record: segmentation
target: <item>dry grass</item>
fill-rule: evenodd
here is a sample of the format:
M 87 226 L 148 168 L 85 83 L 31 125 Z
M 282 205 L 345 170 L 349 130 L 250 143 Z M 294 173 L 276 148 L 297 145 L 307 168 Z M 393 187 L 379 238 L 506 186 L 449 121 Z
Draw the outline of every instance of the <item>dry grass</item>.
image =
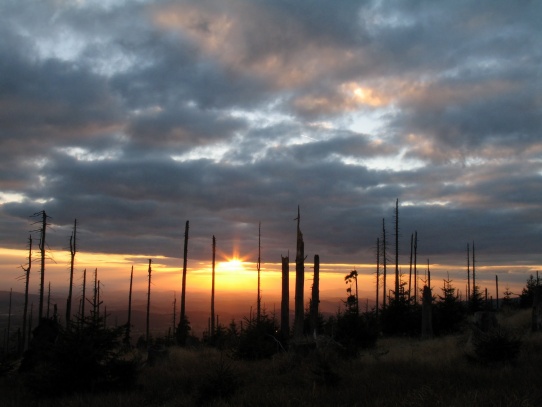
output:
M 464 353 L 467 336 L 463 335 L 424 341 L 406 338 L 385 338 L 380 340 L 376 348 L 362 353 L 359 357 L 352 360 L 341 359 L 333 351 L 322 351 L 303 356 L 288 353 L 277 355 L 272 359 L 252 362 L 233 360 L 226 354 L 213 349 L 191 350 L 172 348 L 164 362 L 143 368 L 136 389 L 129 392 L 96 395 L 88 394 L 52 400 L 35 400 L 17 384 L 16 378 L 4 379 L 0 384 L 0 397 L 10 397 L 0 401 L 1 406 L 33 405 L 38 406 L 100 406 L 216 406 L 415 406 L 542 406 L 542 389 L 539 384 L 542 364 L 542 334 L 527 334 L 530 318 L 529 312 L 500 315 L 502 325 L 521 334 L 522 340 L 521 353 L 516 363 L 489 367 L 469 362 Z

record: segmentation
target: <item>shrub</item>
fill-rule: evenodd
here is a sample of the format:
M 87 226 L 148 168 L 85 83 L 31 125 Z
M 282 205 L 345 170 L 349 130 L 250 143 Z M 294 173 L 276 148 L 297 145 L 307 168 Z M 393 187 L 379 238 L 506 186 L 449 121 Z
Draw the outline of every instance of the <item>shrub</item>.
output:
M 473 339 L 474 351 L 479 361 L 487 364 L 490 363 L 501 363 L 513 361 L 519 356 L 521 341 L 518 337 L 510 334 L 507 330 L 501 328 L 497 328 L 487 332 L 483 332 L 478 330 L 474 332 Z

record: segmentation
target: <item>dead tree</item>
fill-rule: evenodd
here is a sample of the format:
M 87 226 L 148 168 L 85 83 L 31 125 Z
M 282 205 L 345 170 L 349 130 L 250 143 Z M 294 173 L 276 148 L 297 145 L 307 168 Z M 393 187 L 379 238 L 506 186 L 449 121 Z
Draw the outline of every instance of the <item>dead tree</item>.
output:
M 377 238 L 376 243 L 376 286 L 375 311 L 376 317 L 378 320 L 379 310 L 379 297 L 380 269 L 380 240 L 381 239 Z
M 182 282 L 181 301 L 180 320 L 178 330 L 178 339 L 183 346 L 186 338 L 186 330 L 188 323 L 186 316 L 185 308 L 186 300 L 186 286 L 187 264 L 187 253 L 189 234 L 189 222 L 187 219 L 185 226 L 184 243 L 183 266 Z
M 45 282 L 45 263 L 46 249 L 45 251 L 46 243 L 46 230 L 48 225 L 47 221 L 50 217 L 46 215 L 46 213 L 44 210 L 34 214 L 33 217 L 37 217 L 41 216 L 41 220 L 36 223 L 41 223 L 41 227 L 37 230 L 40 232 L 40 236 L 39 247 L 41 255 L 40 285 L 40 292 L 38 314 L 38 319 L 40 322 L 43 317 L 44 298 Z
M 259 224 L 258 245 L 258 249 L 257 272 L 257 323 L 259 323 L 261 318 L 261 282 L 260 278 L 261 262 L 261 222 Z
M 415 304 L 419 303 L 418 302 L 417 279 L 418 281 L 417 272 L 417 244 L 418 240 L 417 235 L 417 231 L 415 231 L 414 242 L 414 294 Z
M 132 298 L 133 276 L 133 265 L 131 266 L 130 283 L 129 288 L 128 309 L 128 314 L 126 326 L 126 333 L 124 341 L 126 345 L 130 345 L 131 341 L 131 320 L 132 302 Z
M 315 335 L 317 334 L 318 323 L 319 305 L 319 269 L 320 263 L 319 256 L 317 253 L 314 257 L 314 272 L 312 289 L 311 304 L 310 312 L 312 333 Z
M 211 302 L 211 318 L 210 331 L 209 336 L 212 337 L 215 331 L 215 266 L 216 244 L 216 240 L 213 234 L 212 241 L 212 279 Z
M 399 208 L 398 199 L 396 200 L 395 215 L 395 293 L 394 297 L 396 303 L 398 303 L 400 294 L 399 289 L 400 285 L 399 276 Z
M 469 243 L 467 243 L 467 301 L 469 301 L 471 296 L 470 277 L 470 250 Z
M 149 339 L 150 341 L 150 332 L 149 328 L 150 318 L 150 305 L 151 283 L 151 271 L 152 273 L 151 264 L 152 260 L 150 259 L 149 258 L 148 267 L 148 283 L 147 302 L 146 323 L 146 343 L 148 347 L 150 344 Z
M 70 252 L 71 258 L 70 265 L 70 269 L 69 288 L 67 301 L 66 306 L 66 326 L 69 330 L 70 325 L 72 302 L 73 277 L 74 271 L 74 262 L 77 249 L 76 242 L 77 221 L 75 218 L 74 222 L 74 226 L 72 234 L 70 238 Z
M 386 308 L 386 301 L 387 293 L 386 289 L 387 277 L 387 263 L 386 246 L 387 248 L 386 239 L 385 220 L 383 217 L 382 222 L 382 254 L 383 276 L 383 308 Z
M 28 260 L 28 264 L 26 268 L 22 267 L 25 273 L 24 277 L 25 279 L 25 288 L 24 301 L 23 318 L 22 341 L 22 345 L 21 349 L 24 351 L 26 347 L 27 323 L 28 300 L 29 284 L 29 280 L 31 268 L 32 260 L 32 237 L 33 236 L 29 235 L 28 243 L 29 247 Z
M 499 288 L 498 275 L 495 275 L 496 285 L 496 309 L 499 310 Z
M 289 256 L 283 257 L 281 255 L 282 263 L 282 282 L 281 305 L 281 332 L 283 339 L 287 339 L 289 336 Z
M 297 221 L 297 239 L 296 262 L 296 277 L 295 300 L 294 330 L 294 336 L 298 339 L 303 336 L 304 314 L 304 262 L 305 258 L 304 253 L 304 246 L 303 235 L 300 229 L 300 210 L 298 205 L 298 215 L 296 219 Z
M 408 299 L 410 305 L 411 293 L 412 272 L 413 252 L 413 242 L 414 236 L 412 233 L 411 235 L 410 250 L 409 269 L 409 273 L 408 292 Z

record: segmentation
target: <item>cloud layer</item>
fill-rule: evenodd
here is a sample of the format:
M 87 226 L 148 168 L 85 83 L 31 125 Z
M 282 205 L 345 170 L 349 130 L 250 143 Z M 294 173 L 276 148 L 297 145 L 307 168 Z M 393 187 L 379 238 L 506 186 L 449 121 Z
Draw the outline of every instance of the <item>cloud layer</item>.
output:
M 21 1 L 0 5 L 0 241 L 1 247 L 22 248 L 31 225 L 28 216 L 43 209 L 52 216 L 54 244 L 65 248 L 74 217 L 80 222 L 81 250 L 179 257 L 185 221 L 191 222 L 191 255 L 197 260 L 208 260 L 211 235 L 215 234 L 226 251 L 238 245 L 242 253 L 253 253 L 261 220 L 264 257 L 271 263 L 294 248 L 296 206 L 301 204 L 302 222 L 308 253 L 319 253 L 323 262 L 360 264 L 372 262 L 375 243 L 385 217 L 389 234 L 393 233 L 393 208 L 397 197 L 400 203 L 401 254 L 407 262 L 411 233 L 418 230 L 422 257 L 463 268 L 466 243 L 475 240 L 484 265 L 524 265 L 526 270 L 540 263 L 542 167 L 542 7 L 535 2 L 512 3 L 503 1 L 455 2 L 345 1 L 338 4 L 322 0 L 300 1 L 77 1 Z

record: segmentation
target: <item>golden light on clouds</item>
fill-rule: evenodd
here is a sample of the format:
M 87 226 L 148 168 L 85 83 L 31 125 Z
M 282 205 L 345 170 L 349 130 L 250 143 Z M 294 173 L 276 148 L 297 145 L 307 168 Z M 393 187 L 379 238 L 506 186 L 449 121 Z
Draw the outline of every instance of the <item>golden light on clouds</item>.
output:
M 246 74 L 259 77 L 279 88 L 286 88 L 304 85 L 324 75 L 341 69 L 354 58 L 354 54 L 336 46 L 316 41 L 300 27 L 292 16 L 275 12 L 258 3 L 242 2 L 228 0 L 219 5 L 205 5 L 198 3 L 157 7 L 152 14 L 152 19 L 155 25 L 162 29 L 179 33 L 181 38 L 187 38 L 206 54 L 231 69 Z M 284 30 L 276 30 L 279 24 Z

